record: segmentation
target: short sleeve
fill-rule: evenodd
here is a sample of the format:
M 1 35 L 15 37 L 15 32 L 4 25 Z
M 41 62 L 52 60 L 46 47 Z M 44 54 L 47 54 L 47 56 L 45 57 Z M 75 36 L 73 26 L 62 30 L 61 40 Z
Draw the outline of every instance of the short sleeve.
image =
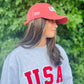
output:
M 19 84 L 19 74 L 18 76 L 19 73 L 18 66 L 15 56 L 13 54 L 9 54 L 5 60 L 3 66 L 1 77 L 1 84 Z
M 57 44 L 56 46 L 57 46 L 61 54 L 61 55 L 64 59 L 61 66 L 62 70 L 63 80 L 63 84 L 73 84 L 73 78 L 71 68 L 70 66 L 68 57 L 65 51 L 61 46 Z

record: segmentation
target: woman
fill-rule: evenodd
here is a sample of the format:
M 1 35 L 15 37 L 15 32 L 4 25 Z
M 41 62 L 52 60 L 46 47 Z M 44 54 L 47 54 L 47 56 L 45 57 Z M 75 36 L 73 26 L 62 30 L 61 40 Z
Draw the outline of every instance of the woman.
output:
M 27 25 L 28 23 L 28 28 L 26 32 L 25 36 L 22 41 L 17 48 L 12 51 L 7 57 L 4 63 L 3 69 L 2 72 L 1 80 L 1 84 L 73 84 L 73 79 L 71 69 L 69 63 L 68 58 L 65 51 L 64 50 L 60 45 L 56 44 L 55 39 L 56 30 L 58 26 L 57 23 L 61 24 L 65 24 L 68 20 L 68 17 L 64 16 L 57 15 L 56 11 L 55 10 L 51 5 L 44 3 L 38 3 L 34 5 L 29 9 L 29 10 L 27 14 L 27 21 L 23 24 Z

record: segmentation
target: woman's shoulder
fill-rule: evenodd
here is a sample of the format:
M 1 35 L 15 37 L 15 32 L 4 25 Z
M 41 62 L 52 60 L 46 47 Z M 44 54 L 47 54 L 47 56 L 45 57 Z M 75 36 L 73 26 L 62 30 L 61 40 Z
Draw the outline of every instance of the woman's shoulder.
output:
M 19 46 L 17 47 L 10 52 L 10 54 L 23 54 L 27 52 L 27 53 L 30 52 L 30 49 L 26 48 L 21 47 L 23 46 Z
M 60 52 L 61 56 L 65 58 L 66 56 L 66 52 L 62 46 L 60 44 L 56 44 L 56 46 Z
M 56 44 L 56 46 L 60 51 L 64 51 L 64 49 L 60 44 Z
M 25 50 L 23 47 L 19 46 L 15 48 L 8 54 L 14 54 L 12 55 L 18 54 L 22 54 Z
M 15 48 L 7 55 L 6 60 L 8 60 L 12 61 L 16 59 L 21 56 L 23 56 L 24 53 L 25 55 L 27 51 L 28 54 L 28 49 L 26 49 L 20 46 L 19 46 Z

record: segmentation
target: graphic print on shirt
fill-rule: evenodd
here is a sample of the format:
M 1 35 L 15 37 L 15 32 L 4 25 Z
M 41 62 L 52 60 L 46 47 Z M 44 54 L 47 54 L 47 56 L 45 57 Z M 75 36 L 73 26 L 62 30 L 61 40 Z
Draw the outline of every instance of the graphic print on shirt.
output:
M 43 81 L 46 83 L 44 84 L 53 84 L 53 82 L 56 81 L 56 83 L 63 82 L 62 72 L 60 64 L 57 68 L 57 75 L 56 73 L 57 77 L 56 79 L 55 81 L 53 76 L 55 74 L 49 73 L 48 75 L 47 71 L 53 71 L 53 68 L 50 66 L 45 66 L 42 71 L 43 71 L 43 76 L 46 78 L 50 78 L 50 81 L 45 80 L 47 81 Z M 36 80 L 36 84 L 41 84 L 40 80 L 39 73 L 40 72 L 38 68 L 33 70 L 32 71 L 34 75 Z M 24 73 L 25 77 L 27 78 L 28 84 L 33 84 L 31 76 L 31 74 L 32 76 L 31 71 L 27 71 L 29 72 Z

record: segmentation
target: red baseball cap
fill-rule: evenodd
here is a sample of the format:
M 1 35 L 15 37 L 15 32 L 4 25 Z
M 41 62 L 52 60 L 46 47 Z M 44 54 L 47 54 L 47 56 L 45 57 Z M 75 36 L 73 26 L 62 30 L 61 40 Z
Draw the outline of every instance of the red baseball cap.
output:
M 29 10 L 27 14 L 27 21 L 24 22 L 25 26 L 26 25 L 32 20 L 38 18 L 44 18 L 49 19 L 56 20 L 56 22 L 60 24 L 64 24 L 67 23 L 68 19 L 68 17 L 59 15 L 57 15 L 56 10 L 50 5 L 46 3 L 36 3 L 36 4 L 32 6 Z

